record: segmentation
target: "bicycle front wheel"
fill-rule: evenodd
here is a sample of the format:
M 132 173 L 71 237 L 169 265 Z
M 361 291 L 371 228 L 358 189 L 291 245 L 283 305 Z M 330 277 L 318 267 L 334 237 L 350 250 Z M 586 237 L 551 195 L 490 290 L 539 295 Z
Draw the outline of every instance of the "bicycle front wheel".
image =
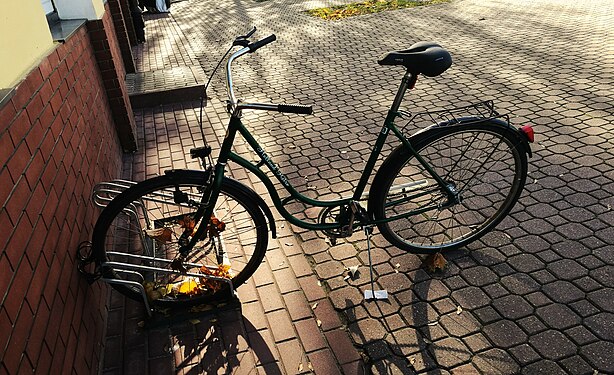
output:
M 527 173 L 527 155 L 516 130 L 493 120 L 476 123 L 436 127 L 417 134 L 409 139 L 413 147 L 444 181 L 446 185 L 458 193 L 453 202 L 426 170 L 404 146 L 396 148 L 384 162 L 376 175 L 370 191 L 369 210 L 377 221 L 379 230 L 388 241 L 399 248 L 416 253 L 431 253 L 455 249 L 476 240 L 493 228 L 508 214 L 518 199 L 523 189 Z
M 150 302 L 155 305 L 173 306 L 202 304 L 212 300 L 228 289 L 228 283 L 222 281 L 211 281 L 201 277 L 185 274 L 208 274 L 231 280 L 234 289 L 245 282 L 255 271 L 263 259 L 268 243 L 267 222 L 261 210 L 249 197 L 238 182 L 225 178 L 211 218 L 194 223 L 194 215 L 201 204 L 203 185 L 206 180 L 205 172 L 181 170 L 147 180 L 127 189 L 112 200 L 102 213 L 95 226 L 92 241 L 92 253 L 103 277 L 108 279 L 129 281 L 133 284 L 112 282 L 112 286 L 123 294 L 135 300 L 143 300 L 142 289 L 138 284 L 142 285 Z M 189 239 L 199 225 L 207 225 L 206 238 L 202 238 L 190 252 L 181 265 L 184 272 L 176 271 L 171 262 L 177 257 L 181 238 Z

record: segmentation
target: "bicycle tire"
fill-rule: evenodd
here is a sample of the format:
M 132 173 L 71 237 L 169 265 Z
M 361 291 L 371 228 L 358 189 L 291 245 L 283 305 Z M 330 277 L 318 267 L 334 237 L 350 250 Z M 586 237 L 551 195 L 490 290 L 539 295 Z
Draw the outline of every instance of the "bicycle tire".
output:
M 111 254 L 118 251 L 135 255 L 147 255 L 156 254 L 157 258 L 173 259 L 177 253 L 178 245 L 177 238 L 186 228 L 187 216 L 196 211 L 194 203 L 177 204 L 173 200 L 173 192 L 177 190 L 187 193 L 199 203 L 202 197 L 201 190 L 207 175 L 202 171 L 180 170 L 172 172 L 172 176 L 164 175 L 143 181 L 127 189 L 115 197 L 102 212 L 95 226 L 92 239 L 92 254 L 102 276 L 111 279 L 125 278 L 115 269 L 105 264 L 109 261 L 121 261 L 133 264 L 151 265 L 153 261 Z M 256 271 L 266 252 L 268 241 L 267 222 L 259 206 L 251 200 L 244 190 L 244 186 L 235 180 L 224 178 L 214 211 L 214 216 L 225 223 L 225 229 L 213 240 L 201 247 L 195 246 L 183 264 L 189 262 L 216 266 L 220 264 L 215 249 L 224 248 L 231 266 L 233 288 L 239 287 Z M 156 293 L 149 293 L 151 304 L 166 307 L 192 306 L 216 300 L 227 289 L 227 284 L 221 282 L 217 291 L 213 287 L 206 293 L 190 295 L 171 293 L 157 297 Z M 179 275 L 167 275 L 151 272 L 139 271 L 143 278 L 143 283 L 156 290 L 180 282 L 183 277 Z M 143 301 L 143 297 L 138 287 L 115 283 L 111 286 L 131 299 Z M 162 239 L 156 231 L 151 235 L 151 229 L 162 230 Z M 147 227 L 145 216 L 150 221 Z
M 370 192 L 368 205 L 369 211 L 375 220 L 384 220 L 403 213 L 440 206 L 412 216 L 377 224 L 379 230 L 389 242 L 399 248 L 410 252 L 427 254 L 456 249 L 475 241 L 492 229 L 508 214 L 519 198 L 525 183 L 527 172 L 527 157 L 524 145 L 516 130 L 500 120 L 485 120 L 471 123 L 431 127 L 409 138 L 411 145 L 435 170 L 444 181 L 452 184 L 460 194 L 460 202 L 444 208 L 447 197 L 436 182 L 403 145 L 396 148 L 383 163 L 375 177 Z

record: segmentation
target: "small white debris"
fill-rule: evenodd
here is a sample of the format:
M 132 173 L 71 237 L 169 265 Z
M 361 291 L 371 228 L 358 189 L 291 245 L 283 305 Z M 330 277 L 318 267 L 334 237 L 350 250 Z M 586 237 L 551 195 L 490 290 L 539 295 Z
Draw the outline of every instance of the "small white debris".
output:
M 356 265 L 354 266 L 348 267 L 347 269 L 349 272 L 352 278 L 355 278 L 357 272 L 359 267 L 360 266 Z

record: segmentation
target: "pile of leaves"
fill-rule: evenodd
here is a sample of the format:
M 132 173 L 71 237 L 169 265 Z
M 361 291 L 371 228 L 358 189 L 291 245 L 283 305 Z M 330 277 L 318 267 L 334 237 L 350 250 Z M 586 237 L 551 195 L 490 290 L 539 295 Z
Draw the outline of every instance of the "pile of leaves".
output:
M 415 7 L 435 4 L 448 2 L 451 0 L 366 0 L 368 1 L 354 3 L 323 8 L 312 9 L 307 11 L 307 14 L 327 20 L 337 20 L 353 16 L 361 15 L 380 12 L 390 10 Z
M 198 278 L 189 276 L 185 276 L 183 280 L 174 283 L 164 284 L 159 284 L 149 281 L 144 282 L 143 285 L 149 300 L 154 301 L 166 297 L 180 298 L 183 297 L 200 296 L 206 294 L 212 294 L 221 289 L 225 282 L 219 280 L 215 280 L 203 277 Z M 200 272 L 204 275 L 209 275 L 229 279 L 233 277 L 230 269 L 230 265 L 220 265 L 215 269 L 210 269 L 204 266 L 200 268 Z

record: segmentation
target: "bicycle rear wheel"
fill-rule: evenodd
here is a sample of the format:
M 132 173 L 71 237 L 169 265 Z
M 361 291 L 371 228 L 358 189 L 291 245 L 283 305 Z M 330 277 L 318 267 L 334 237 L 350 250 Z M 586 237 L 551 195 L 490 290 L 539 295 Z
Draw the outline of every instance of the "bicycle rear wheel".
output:
M 527 159 L 525 150 L 515 130 L 494 120 L 475 123 L 435 127 L 411 137 L 410 142 L 415 149 L 446 183 L 458 192 L 458 199 L 451 203 L 444 191 L 407 149 L 401 146 L 394 150 L 378 170 L 370 191 L 369 210 L 376 220 L 391 220 L 378 224 L 378 229 L 389 242 L 402 249 L 416 253 L 428 253 L 456 249 L 478 239 L 499 223 L 510 211 L 518 199 L 523 189 L 527 173 Z
M 164 175 L 144 181 L 122 192 L 104 209 L 95 226 L 92 241 L 92 254 L 104 278 L 135 281 L 143 285 L 151 304 L 169 306 L 202 304 L 215 299 L 228 289 L 228 284 L 222 281 L 213 282 L 197 277 L 189 277 L 172 269 L 171 262 L 178 254 L 180 236 L 188 231 L 191 235 L 199 224 L 192 220 L 201 202 L 203 185 L 207 175 L 201 171 L 173 171 L 172 176 Z M 261 210 L 243 191 L 244 187 L 236 181 L 225 178 L 211 220 L 200 220 L 208 226 L 206 238 L 199 241 L 182 264 L 189 273 L 208 273 L 231 279 L 234 289 L 245 282 L 255 271 L 264 257 L 268 241 L 267 223 Z M 113 287 L 123 294 L 135 300 L 143 300 L 140 286 L 112 283 Z M 189 199 L 178 199 L 179 196 Z

